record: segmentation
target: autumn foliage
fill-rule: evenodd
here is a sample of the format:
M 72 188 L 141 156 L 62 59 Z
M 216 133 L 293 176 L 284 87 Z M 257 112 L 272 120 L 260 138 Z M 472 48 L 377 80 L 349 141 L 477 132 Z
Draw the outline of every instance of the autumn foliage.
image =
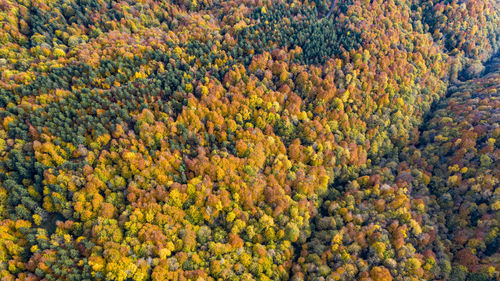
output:
M 241 0 L 112 1 L 92 0 L 45 1 L 0 0 L 0 239 L 0 280 L 492 280 L 499 277 L 500 151 L 498 60 L 491 61 L 500 48 L 500 14 L 494 1 L 340 0 L 329 15 L 331 1 L 257 1 Z

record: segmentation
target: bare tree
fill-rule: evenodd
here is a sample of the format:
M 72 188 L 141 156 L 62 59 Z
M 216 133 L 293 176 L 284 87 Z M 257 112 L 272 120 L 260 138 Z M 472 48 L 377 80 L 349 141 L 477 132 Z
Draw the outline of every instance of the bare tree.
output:
M 337 5 L 338 0 L 332 0 L 332 1 L 328 14 L 327 13 L 326 18 L 328 18 L 332 15 L 333 11 Z

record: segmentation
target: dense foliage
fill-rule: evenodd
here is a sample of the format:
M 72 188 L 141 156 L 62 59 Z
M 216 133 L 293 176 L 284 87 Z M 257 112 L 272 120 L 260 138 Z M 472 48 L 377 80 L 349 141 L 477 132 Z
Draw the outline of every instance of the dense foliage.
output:
M 498 230 L 500 219 L 499 197 L 500 147 L 498 143 L 500 135 L 499 110 L 500 71 L 498 59 L 489 66 L 496 71 L 485 76 L 450 88 L 447 95 L 428 114 L 430 118 L 422 125 L 420 138 L 402 149 L 397 158 L 387 159 L 381 164 L 382 168 L 367 170 L 364 175 L 347 183 L 343 192 L 328 194 L 320 210 L 321 214 L 314 219 L 314 230 L 308 243 L 303 245 L 300 259 L 304 262 L 295 268 L 295 274 L 310 280 L 323 276 L 332 275 L 337 278 L 357 279 L 370 278 L 377 280 L 399 279 L 404 276 L 428 280 L 490 280 L 498 278 L 498 260 L 500 249 Z
M 500 81 L 497 61 L 484 65 L 500 48 L 500 14 L 493 0 L 462 1 L 384 0 L 325 1 L 175 0 L 112 1 L 94 0 L 42 1 L 0 0 L 0 279 L 5 280 L 453 280 L 491 280 L 500 277 L 500 188 L 500 120 L 498 93 Z

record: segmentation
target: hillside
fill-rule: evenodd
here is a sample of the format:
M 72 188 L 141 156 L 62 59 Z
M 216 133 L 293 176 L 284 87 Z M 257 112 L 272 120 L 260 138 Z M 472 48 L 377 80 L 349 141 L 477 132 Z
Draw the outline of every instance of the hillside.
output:
M 499 88 L 500 8 L 494 0 L 459 1 L 397 0 L 291 1 L 233 0 L 115 1 L 93 0 L 42 1 L 0 0 L 0 279 L 4 280 L 373 280 L 500 280 L 500 111 Z

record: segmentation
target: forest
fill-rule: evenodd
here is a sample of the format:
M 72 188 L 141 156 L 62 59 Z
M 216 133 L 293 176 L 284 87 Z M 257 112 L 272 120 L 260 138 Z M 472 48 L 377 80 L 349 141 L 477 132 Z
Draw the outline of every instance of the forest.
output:
M 250 280 L 332 281 L 341 280 L 380 281 L 450 280 L 455 281 L 500 281 L 500 5 L 494 0 L 103 0 L 0 0 L 0 281 L 73 281 L 88 280 L 145 281 L 176 280 L 183 281 Z

